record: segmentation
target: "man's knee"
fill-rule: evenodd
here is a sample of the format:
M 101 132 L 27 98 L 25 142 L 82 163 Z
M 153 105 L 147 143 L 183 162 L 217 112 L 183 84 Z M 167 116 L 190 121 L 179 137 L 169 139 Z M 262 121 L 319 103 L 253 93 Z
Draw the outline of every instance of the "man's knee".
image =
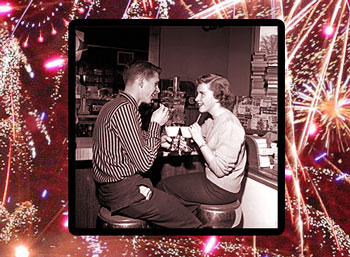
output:
M 154 188 L 153 193 L 156 195 L 155 200 L 157 200 L 157 201 L 162 203 L 165 202 L 169 201 L 169 198 L 173 197 L 172 196 L 162 190 L 160 189 L 162 188 L 158 188 L 158 184 L 156 188 Z
M 179 200 L 177 198 L 170 194 L 161 190 L 162 189 L 155 188 L 153 193 L 155 196 L 152 201 L 156 201 L 156 205 L 163 209 L 169 209 L 168 205 L 169 206 L 180 204 Z

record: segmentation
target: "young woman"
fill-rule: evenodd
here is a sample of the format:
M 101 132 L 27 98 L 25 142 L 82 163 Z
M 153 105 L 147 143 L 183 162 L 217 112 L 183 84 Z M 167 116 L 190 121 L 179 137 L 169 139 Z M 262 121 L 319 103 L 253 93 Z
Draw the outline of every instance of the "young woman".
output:
M 208 118 L 202 126 L 197 123 L 192 124 L 189 128 L 193 139 L 198 146 L 205 160 L 205 171 L 203 172 L 180 175 L 167 178 L 163 180 L 158 184 L 158 188 L 175 196 L 187 207 L 192 211 L 195 211 L 201 203 L 206 204 L 224 204 L 231 203 L 238 199 L 246 162 L 245 139 L 245 133 L 244 129 L 235 115 L 228 109 L 233 103 L 233 97 L 228 80 L 222 76 L 215 74 L 202 75 L 197 80 L 197 96 L 195 100 L 198 104 L 200 113 L 208 112 L 212 118 Z

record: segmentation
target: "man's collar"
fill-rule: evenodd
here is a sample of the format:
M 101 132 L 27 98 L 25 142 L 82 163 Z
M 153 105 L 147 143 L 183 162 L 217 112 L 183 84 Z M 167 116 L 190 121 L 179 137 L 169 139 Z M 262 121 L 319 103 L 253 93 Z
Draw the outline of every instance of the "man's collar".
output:
M 131 103 L 135 105 L 136 108 L 138 108 L 137 102 L 136 102 L 135 98 L 131 96 L 132 95 L 126 93 L 126 92 L 123 91 L 119 93 L 121 94 L 119 95 L 123 96 L 128 99 Z

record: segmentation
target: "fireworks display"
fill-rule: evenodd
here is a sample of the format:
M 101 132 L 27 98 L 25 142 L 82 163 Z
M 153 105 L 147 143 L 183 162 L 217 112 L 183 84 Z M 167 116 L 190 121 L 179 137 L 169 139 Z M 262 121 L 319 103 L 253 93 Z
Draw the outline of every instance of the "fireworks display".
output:
M 349 147 L 350 128 L 348 122 L 350 119 L 350 105 L 349 76 L 344 83 L 338 88 L 331 82 L 326 83 L 324 82 L 317 86 L 315 82 L 310 82 L 310 85 L 304 84 L 296 94 L 295 98 L 301 100 L 293 102 L 296 115 L 295 124 L 304 123 L 307 119 L 307 114 L 315 108 L 315 114 L 313 122 L 317 122 L 318 126 L 320 127 L 318 132 L 313 140 L 313 144 L 321 141 L 329 153 L 331 144 L 332 143 L 336 143 L 338 151 L 349 151 Z M 320 94 L 318 97 L 317 107 L 313 101 L 317 96 L 316 94 L 319 88 Z
M 349 222 L 350 210 L 346 197 L 350 182 L 349 160 L 350 146 L 350 47 L 349 40 L 350 6 L 348 0 L 310 0 L 306 1 L 278 0 L 130 0 L 126 1 L 98 0 L 69 0 L 55 1 L 23 0 L 0 2 L 0 167 L 1 171 L 0 180 L 0 256 L 224 256 L 350 256 Z M 68 133 L 67 24 L 74 19 L 94 19 L 98 18 L 131 19 L 248 19 L 279 19 L 285 22 L 286 40 L 285 87 L 286 117 L 285 133 L 286 149 L 286 181 L 285 185 L 286 213 L 286 229 L 282 235 L 270 237 L 258 236 L 169 236 L 165 237 L 133 236 L 73 236 L 67 230 L 67 205 L 68 159 L 67 141 Z

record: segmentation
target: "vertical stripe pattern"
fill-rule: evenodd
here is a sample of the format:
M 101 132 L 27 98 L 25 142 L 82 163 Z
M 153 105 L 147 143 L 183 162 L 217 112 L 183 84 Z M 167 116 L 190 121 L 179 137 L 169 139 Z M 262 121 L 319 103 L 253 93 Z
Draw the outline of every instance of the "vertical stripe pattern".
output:
M 157 155 L 157 152 L 160 145 L 160 124 L 153 122 L 150 123 L 149 128 L 146 132 L 141 130 L 141 116 L 138 110 L 137 104 L 134 98 L 123 92 L 118 95 L 116 99 L 111 101 L 104 105 L 99 114 L 95 124 L 92 141 L 94 178 L 98 183 L 116 182 L 134 174 L 148 171 L 151 167 Z

